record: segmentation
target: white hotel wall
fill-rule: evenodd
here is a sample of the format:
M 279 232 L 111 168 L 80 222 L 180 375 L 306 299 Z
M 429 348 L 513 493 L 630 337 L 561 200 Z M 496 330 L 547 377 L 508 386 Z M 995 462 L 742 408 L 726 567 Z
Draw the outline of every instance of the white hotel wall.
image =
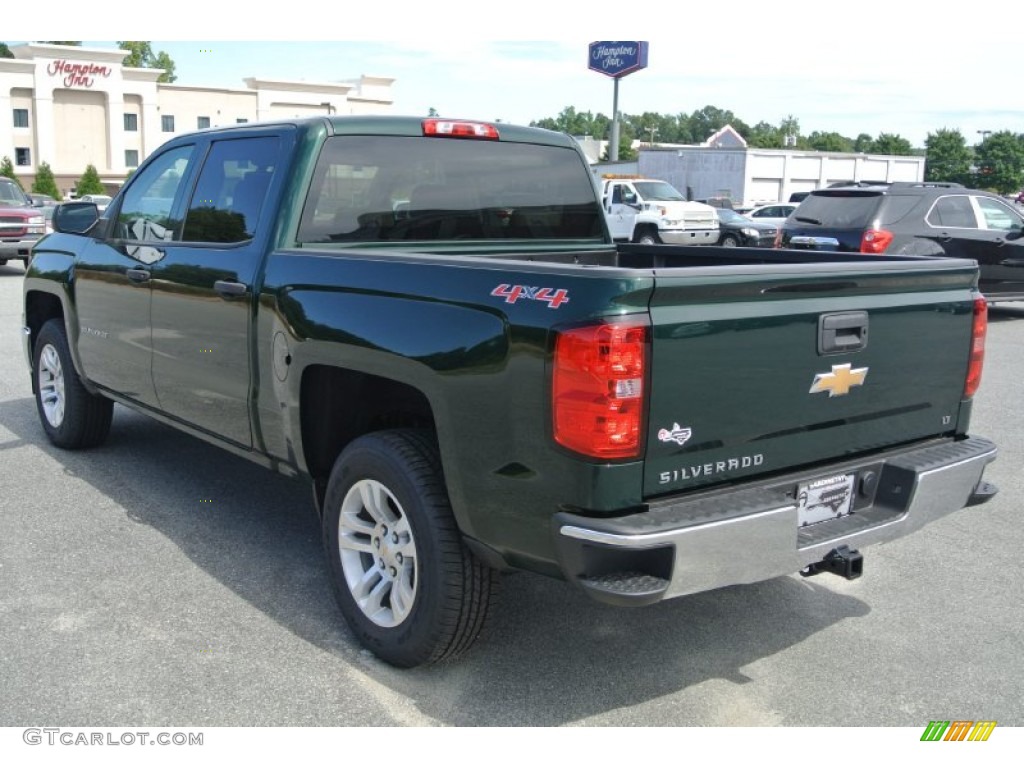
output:
M 15 173 L 28 189 L 41 162 L 48 162 L 63 192 L 68 192 L 90 163 L 95 165 L 105 183 L 113 189 L 128 175 L 125 150 L 136 150 L 140 162 L 172 136 L 196 130 L 200 116 L 208 118 L 211 127 L 316 114 L 386 114 L 391 111 L 393 78 L 364 76 L 354 80 L 316 83 L 250 78 L 239 89 L 211 88 L 195 85 L 156 83 L 161 71 L 120 66 L 127 51 L 34 44 L 11 47 L 16 59 L 0 59 L 0 156 L 9 156 L 15 162 L 17 148 L 28 148 L 31 162 L 27 165 L 15 165 Z M 14 128 L 14 109 L 28 109 L 30 126 Z M 125 114 L 135 115 L 137 130 L 125 130 Z M 163 116 L 174 116 L 174 131 L 163 131 Z

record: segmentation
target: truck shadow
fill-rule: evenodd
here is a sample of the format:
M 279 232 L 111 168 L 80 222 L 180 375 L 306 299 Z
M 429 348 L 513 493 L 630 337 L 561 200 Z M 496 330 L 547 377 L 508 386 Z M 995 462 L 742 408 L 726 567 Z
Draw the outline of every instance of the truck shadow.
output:
M 410 671 L 394 670 L 360 649 L 333 602 L 308 484 L 276 474 L 118 406 L 109 443 L 88 453 L 62 452 L 45 441 L 30 397 L 6 401 L 0 412 L 0 425 L 15 435 L 3 448 L 31 444 L 60 464 L 65 474 L 86 482 L 117 505 L 133 523 L 153 528 L 174 543 L 189 560 L 279 625 L 327 652 L 335 664 L 316 653 L 316 674 L 340 676 L 353 668 L 378 684 L 409 699 L 424 717 L 445 725 L 551 725 L 601 721 L 604 714 L 717 680 L 741 685 L 749 681 L 745 669 L 845 619 L 866 616 L 871 609 L 859 599 L 829 590 L 827 582 L 789 577 L 692 596 L 641 609 L 621 610 L 594 603 L 570 585 L 527 574 L 507 575 L 489 627 L 474 650 L 456 662 Z M 771 716 L 754 704 L 737 706 L 734 686 L 728 702 L 723 701 L 714 722 L 703 721 L 709 708 L 673 714 L 679 725 L 772 725 Z M 159 601 L 174 613 L 175 585 L 169 582 Z M 22 490 L 27 499 L 35 495 L 26 479 Z
M 989 306 L 988 318 L 990 323 L 1019 322 L 1024 320 L 1024 302 L 1005 302 Z

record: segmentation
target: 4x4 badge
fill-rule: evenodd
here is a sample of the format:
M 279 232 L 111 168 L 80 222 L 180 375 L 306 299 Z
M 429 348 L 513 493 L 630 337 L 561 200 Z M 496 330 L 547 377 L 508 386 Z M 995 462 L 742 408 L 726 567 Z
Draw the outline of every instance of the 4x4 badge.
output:
M 830 398 L 848 394 L 851 388 L 863 384 L 869 369 L 865 367 L 852 370 L 852 364 L 833 365 L 830 373 L 820 373 L 816 375 L 809 392 L 811 394 L 827 391 Z

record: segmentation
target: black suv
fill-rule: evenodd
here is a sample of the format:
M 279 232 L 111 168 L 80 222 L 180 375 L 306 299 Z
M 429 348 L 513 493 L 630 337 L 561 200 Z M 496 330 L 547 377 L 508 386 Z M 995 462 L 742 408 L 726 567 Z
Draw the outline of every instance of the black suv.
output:
M 1024 300 L 1024 217 L 1011 205 L 995 194 L 965 188 L 960 184 L 896 182 L 887 184 L 863 183 L 817 190 L 810 193 L 780 229 L 779 247 L 786 248 L 922 256 L 943 255 L 977 260 L 980 267 L 980 290 L 992 301 Z

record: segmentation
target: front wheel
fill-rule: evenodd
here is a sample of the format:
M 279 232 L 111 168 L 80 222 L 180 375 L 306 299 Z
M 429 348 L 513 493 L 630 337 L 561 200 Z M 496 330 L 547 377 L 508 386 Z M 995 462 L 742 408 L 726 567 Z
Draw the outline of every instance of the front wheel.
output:
M 723 247 L 737 247 L 739 243 L 737 239 L 734 235 L 724 235 L 720 241 L 719 245 Z
M 62 448 L 75 449 L 94 447 L 103 443 L 108 436 L 112 420 L 113 402 L 105 397 L 88 393 L 74 368 L 63 322 L 60 318 L 47 321 L 40 330 L 36 341 L 33 362 L 33 385 L 39 417 L 45 432 L 52 443 Z
M 635 238 L 636 243 L 644 245 L 649 245 L 660 244 L 663 242 L 657 232 L 650 229 L 646 229 L 639 232 Z
M 407 429 L 370 433 L 352 442 L 339 456 L 331 472 L 324 503 L 323 537 L 336 599 L 345 618 L 360 642 L 384 661 L 400 667 L 411 667 L 455 657 L 468 649 L 482 631 L 499 574 L 477 560 L 463 545 L 447 496 L 437 451 L 431 434 Z

